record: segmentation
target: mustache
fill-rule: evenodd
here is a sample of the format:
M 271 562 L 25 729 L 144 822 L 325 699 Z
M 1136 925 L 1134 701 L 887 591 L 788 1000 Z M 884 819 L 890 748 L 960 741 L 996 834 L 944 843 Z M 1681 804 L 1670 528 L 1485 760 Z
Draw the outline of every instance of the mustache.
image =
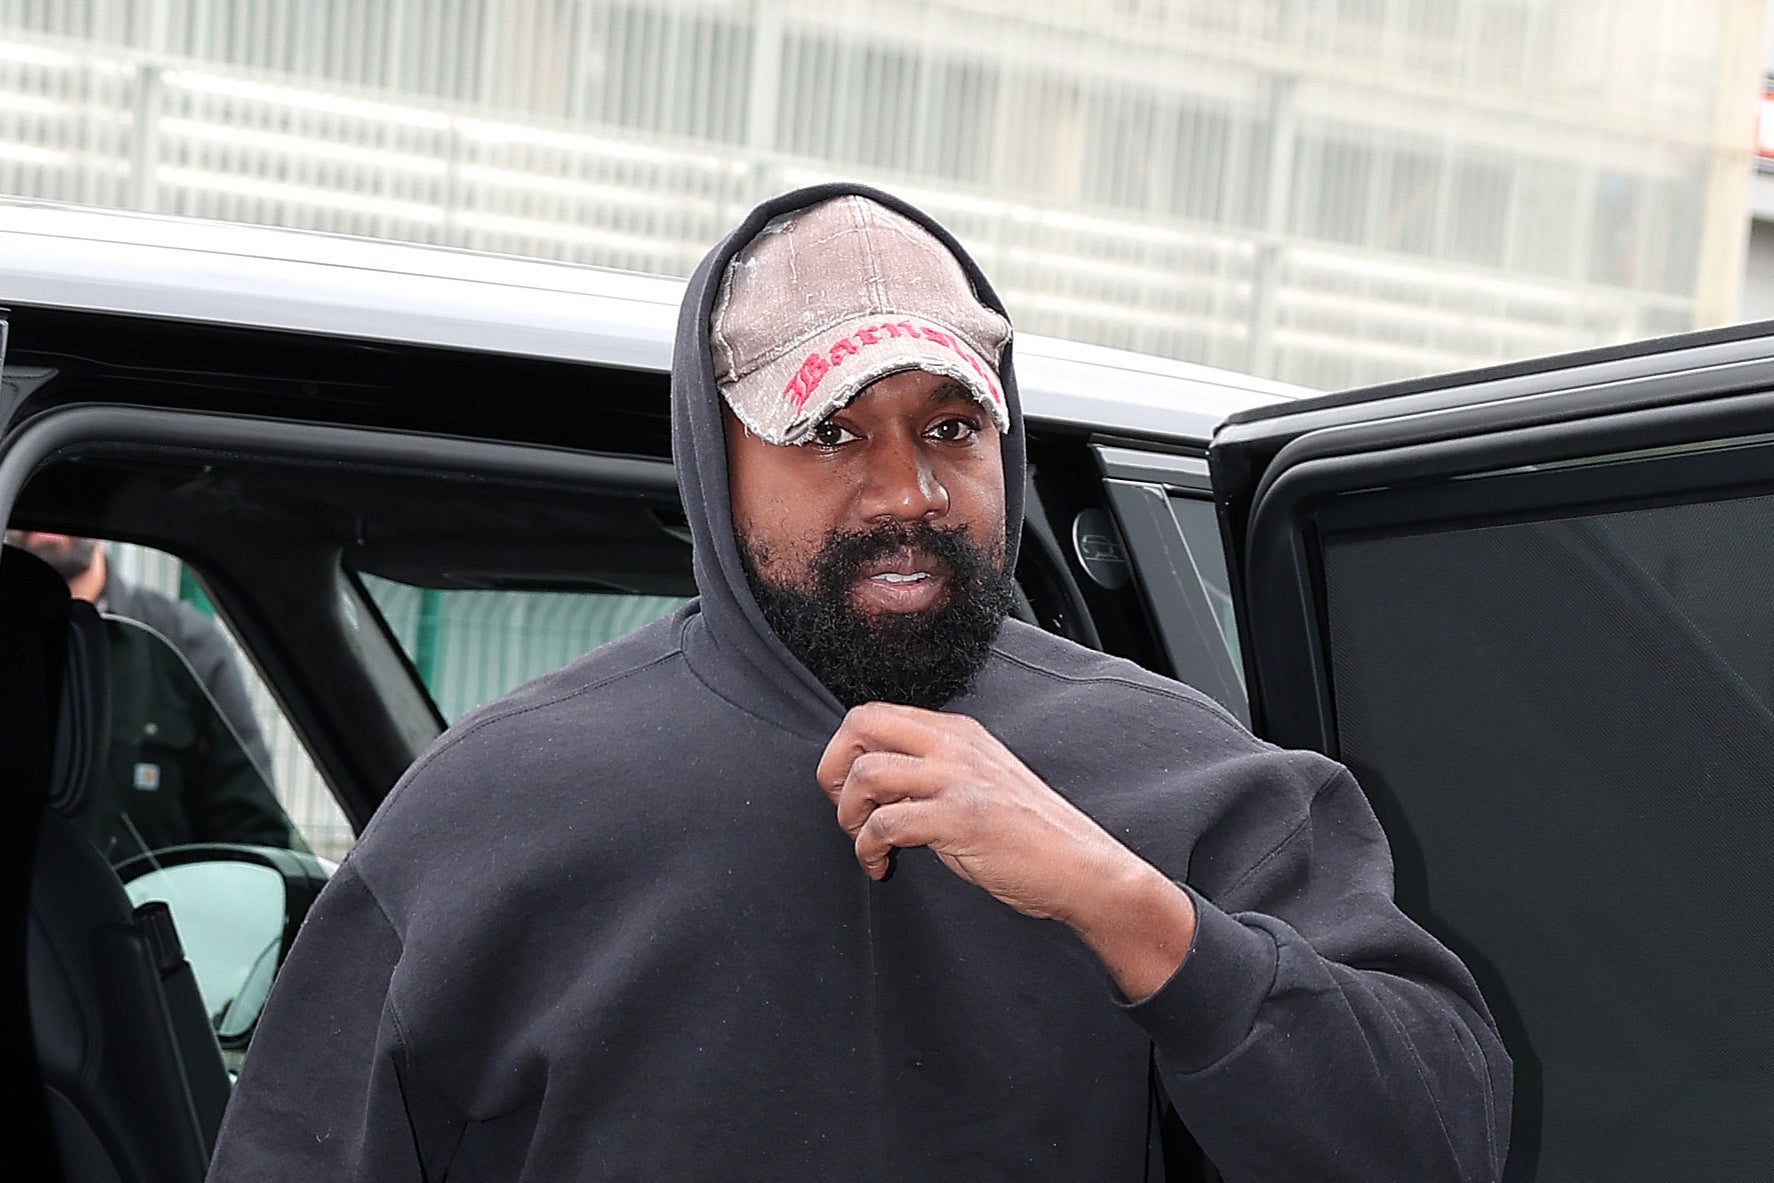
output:
M 813 585 L 822 590 L 835 591 L 847 588 L 862 567 L 877 560 L 909 549 L 943 562 L 950 570 L 960 572 L 975 571 L 983 565 L 995 569 L 999 565 L 994 556 L 982 549 L 961 526 L 937 528 L 924 520 L 889 522 L 871 530 L 859 531 L 830 530 L 822 543 L 810 567 Z

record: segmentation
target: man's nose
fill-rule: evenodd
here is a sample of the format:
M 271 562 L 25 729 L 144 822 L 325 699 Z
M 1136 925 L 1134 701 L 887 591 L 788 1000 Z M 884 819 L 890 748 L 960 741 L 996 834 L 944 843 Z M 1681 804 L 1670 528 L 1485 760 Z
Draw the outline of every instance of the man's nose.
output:
M 940 477 L 917 440 L 877 440 L 869 457 L 868 471 L 860 508 L 865 519 L 872 521 L 893 519 L 904 520 L 941 518 L 949 509 L 949 495 Z

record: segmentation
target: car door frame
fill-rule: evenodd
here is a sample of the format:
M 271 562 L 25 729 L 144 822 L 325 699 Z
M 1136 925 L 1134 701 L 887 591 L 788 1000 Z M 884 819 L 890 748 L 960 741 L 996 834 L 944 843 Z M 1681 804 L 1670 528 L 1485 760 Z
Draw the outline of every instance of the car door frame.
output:
M 1340 539 L 1545 519 L 1562 520 L 1650 505 L 1703 502 L 1774 488 L 1774 339 L 1767 326 L 1751 326 L 1374 389 L 1233 416 L 1219 431 L 1208 455 L 1234 589 L 1255 729 L 1276 744 L 1316 749 L 1341 760 L 1326 583 L 1326 547 Z M 1510 1178 L 1533 1178 L 1539 1163 L 1543 1095 L 1532 1047 L 1514 1047 L 1527 1089 L 1519 1087 Z M 1507 1037 L 1525 1038 L 1521 1016 L 1499 1012 Z M 1400 875 L 1415 875 L 1412 850 L 1400 849 Z M 1410 833 L 1393 833 L 1394 846 L 1413 847 Z M 1389 827 L 1403 819 L 1376 803 Z M 1461 949 L 1471 963 L 1484 957 L 1477 949 Z
M 428 480 L 487 481 L 491 476 L 553 486 L 676 497 L 670 463 L 639 458 L 361 427 L 181 410 L 87 403 L 47 410 L 0 437 L 0 520 L 9 520 L 25 484 L 46 464 L 74 455 L 139 454 L 148 451 L 186 456 L 250 457 L 253 462 L 370 467 L 408 472 Z M 277 630 L 259 618 L 266 607 L 230 595 L 225 581 L 212 591 L 279 696 L 354 827 L 360 831 L 390 786 L 444 725 L 394 640 L 377 633 L 363 633 L 353 668 L 361 674 L 361 686 L 332 685 L 331 689 L 350 698 L 344 703 L 319 694 L 290 694 L 291 689 L 315 684 L 309 661 L 283 643 Z M 357 615 L 380 620 L 370 605 L 361 604 Z M 346 610 L 337 604 L 326 610 L 338 615 Z M 225 575 L 225 564 L 210 568 Z
M 1774 339 L 1741 331 L 1728 334 L 1699 334 L 1352 393 L 1233 415 L 1217 433 L 1208 454 L 1240 628 L 1254 727 L 1268 739 L 1336 754 L 1334 716 L 1324 672 L 1326 663 L 1312 515 L 1339 492 L 1381 484 L 1430 483 L 1463 471 L 1565 463 L 1591 456 L 1689 444 L 1751 430 L 1766 407 L 1757 392 L 1774 390 Z

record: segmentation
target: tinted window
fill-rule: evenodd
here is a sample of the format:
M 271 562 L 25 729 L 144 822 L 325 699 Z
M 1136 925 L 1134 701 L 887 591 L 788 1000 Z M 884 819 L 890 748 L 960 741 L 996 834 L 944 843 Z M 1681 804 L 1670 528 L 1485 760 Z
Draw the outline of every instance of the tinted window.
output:
M 1516 1137 L 1507 1178 L 1545 1181 L 1756 1177 L 1774 1150 L 1774 1094 L 1767 1086 L 1774 1032 L 1764 1001 L 1774 949 L 1761 935 L 1774 920 L 1774 596 L 1774 495 L 1760 492 L 1720 501 L 1598 507 L 1578 513 L 1326 537 L 1323 562 L 1337 743 L 1385 820 L 1398 859 L 1400 901 L 1460 951 L 1481 981 L 1517 1062 Z
M 421 587 L 364 574 L 361 582 L 415 668 L 444 718 L 452 722 L 468 711 L 676 609 L 686 598 L 613 592 L 474 590 Z

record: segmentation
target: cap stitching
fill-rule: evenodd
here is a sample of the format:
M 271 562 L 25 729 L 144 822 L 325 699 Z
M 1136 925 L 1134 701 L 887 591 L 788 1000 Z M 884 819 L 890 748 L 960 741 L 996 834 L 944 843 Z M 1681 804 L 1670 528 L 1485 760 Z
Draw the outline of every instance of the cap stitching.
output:
M 879 314 L 914 315 L 939 324 L 953 332 L 952 324 L 906 309 L 886 292 L 876 252 L 865 231 L 872 227 L 889 230 L 933 261 L 938 268 L 951 268 L 980 309 L 1006 325 L 1005 341 L 1009 340 L 1008 321 L 980 300 L 966 269 L 926 229 L 884 207 L 878 207 L 855 194 L 841 199 L 853 212 L 851 228 L 822 235 L 813 246 L 823 245 L 849 232 L 864 231 L 862 240 L 869 263 L 868 286 Z M 847 320 L 848 316 L 820 325 L 760 353 L 750 368 L 741 374 L 737 347 L 726 334 L 721 334 L 733 377 L 727 380 L 729 385 L 740 382 L 789 354 L 799 352 L 807 343 Z M 796 278 L 797 234 L 801 216 L 817 206 L 775 219 L 740 250 L 744 252 L 767 233 L 783 234 L 789 251 L 790 279 Z M 733 294 L 729 285 L 725 294 L 729 303 Z M 874 216 L 877 208 L 890 218 Z M 729 269 L 741 266 L 737 258 Z
M 860 235 L 866 261 L 866 282 L 870 301 L 877 307 L 887 308 L 891 306 L 874 241 L 870 233 L 872 227 L 886 225 L 857 195 L 850 199 L 856 230 Z

